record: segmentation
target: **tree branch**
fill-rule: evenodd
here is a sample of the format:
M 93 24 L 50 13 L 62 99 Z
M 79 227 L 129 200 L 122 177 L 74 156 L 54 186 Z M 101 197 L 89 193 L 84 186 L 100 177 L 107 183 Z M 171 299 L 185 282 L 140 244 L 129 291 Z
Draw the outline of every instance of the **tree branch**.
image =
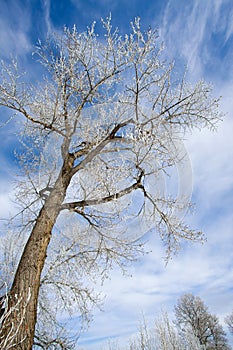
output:
M 142 170 L 138 178 L 137 182 L 136 182 L 130 186 L 116 193 L 99 199 L 95 199 L 85 200 L 67 203 L 62 204 L 60 208 L 62 210 L 73 210 L 77 208 L 78 207 L 84 207 L 102 204 L 110 202 L 114 200 L 116 200 L 130 193 L 134 190 L 139 189 L 143 189 L 143 186 L 141 182 L 144 175 L 143 171 Z
M 109 142 L 116 139 L 117 140 L 119 140 L 119 137 L 116 137 L 116 134 L 120 129 L 128 124 L 133 122 L 133 119 L 130 119 L 123 123 L 121 123 L 116 125 L 107 137 L 103 140 L 88 154 L 86 158 L 73 168 L 72 172 L 72 176 L 78 171 L 88 164 L 96 155 L 100 154 L 100 153 Z M 83 150 L 78 151 L 76 154 L 74 154 L 76 157 L 76 159 L 80 156 L 86 153 L 84 148 L 84 150 Z

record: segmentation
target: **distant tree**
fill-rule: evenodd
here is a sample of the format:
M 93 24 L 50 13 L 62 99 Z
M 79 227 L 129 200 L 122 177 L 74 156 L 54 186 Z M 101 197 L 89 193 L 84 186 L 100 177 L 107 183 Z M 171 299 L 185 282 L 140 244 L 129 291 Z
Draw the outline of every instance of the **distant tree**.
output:
M 225 318 L 225 321 L 228 327 L 230 332 L 233 334 L 233 312 Z
M 75 349 L 75 344 L 67 339 L 66 337 L 64 338 L 58 336 L 55 338 L 48 338 L 47 334 L 36 334 L 34 338 L 34 347 L 35 349 L 50 350 L 71 350 Z
M 37 316 L 52 303 L 51 309 L 55 315 L 62 310 L 71 312 L 79 310 L 85 316 L 90 304 L 97 301 L 90 289 L 92 278 L 104 278 L 115 262 L 124 268 L 126 260 L 133 261 L 142 250 L 141 245 L 129 236 L 130 227 L 136 227 L 134 220 L 144 218 L 153 221 L 166 246 L 168 256 L 179 247 L 180 239 L 201 240 L 201 234 L 191 229 L 176 215 L 175 206 L 187 206 L 187 202 L 179 203 L 169 195 L 161 194 L 157 188 L 158 175 L 181 160 L 182 156 L 176 146 L 176 139 L 187 130 L 205 127 L 213 128 L 219 119 L 218 101 L 210 97 L 210 87 L 202 81 L 193 86 L 172 76 L 173 65 L 164 63 L 156 30 L 141 31 L 138 18 L 132 25 L 131 34 L 122 36 L 112 29 L 111 23 L 108 19 L 102 23 L 106 34 L 101 38 L 96 35 L 94 25 L 82 34 L 75 29 L 65 29 L 63 36 L 55 35 L 43 45 L 39 44 L 36 50 L 40 61 L 47 71 L 43 81 L 33 85 L 27 82 L 16 61 L 9 65 L 3 62 L 0 77 L 0 106 L 13 112 L 13 118 L 19 118 L 21 126 L 20 137 L 24 151 L 18 152 L 23 178 L 19 183 L 17 197 L 20 207 L 21 235 L 25 234 L 25 245 L 20 259 L 16 261 L 14 277 L 8 295 L 8 310 L 14 310 L 2 325 L 0 339 L 6 341 L 9 331 L 16 327 L 14 344 L 11 349 L 32 349 Z M 40 291 L 39 314 L 37 309 Z M 142 225 L 142 233 L 147 227 Z
M 152 335 L 151 331 L 148 327 L 146 320 L 143 317 L 139 330 L 137 334 L 134 338 L 130 340 L 128 349 L 131 350 L 153 350 L 155 346 L 155 340 L 153 336 Z
M 216 349 L 221 350 L 226 350 L 230 349 L 227 343 L 226 335 L 222 327 L 219 322 L 218 318 L 214 315 L 210 314 L 207 307 L 200 298 L 191 294 L 183 294 L 178 301 L 175 307 L 176 323 L 179 328 L 182 332 L 193 332 L 194 336 L 199 340 L 200 345 L 202 345 L 208 350 Z
M 176 326 L 174 322 L 170 320 L 167 313 L 162 313 L 162 315 L 156 319 L 155 323 L 155 327 L 154 336 L 156 341 L 156 345 L 153 350 L 155 349 L 158 350 L 203 350 L 203 348 L 200 344 L 196 336 L 191 332 L 188 329 L 180 335 L 179 330 Z
M 108 350 L 205 350 L 204 346 L 201 346 L 198 340 L 194 335 L 189 332 L 184 333 L 180 335 L 175 325 L 169 318 L 167 313 L 163 312 L 160 316 L 156 318 L 154 327 L 151 327 L 148 326 L 145 320 L 143 320 L 138 332 L 129 342 L 128 345 L 121 347 L 115 347 L 110 344 L 107 347 Z

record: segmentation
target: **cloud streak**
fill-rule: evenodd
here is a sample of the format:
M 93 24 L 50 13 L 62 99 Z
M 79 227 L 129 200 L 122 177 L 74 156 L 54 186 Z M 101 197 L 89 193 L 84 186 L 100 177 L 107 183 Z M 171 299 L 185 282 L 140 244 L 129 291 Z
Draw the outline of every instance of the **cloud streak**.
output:
M 213 65 L 216 60 L 216 56 L 221 55 L 220 50 L 224 42 L 226 43 L 231 37 L 233 32 L 232 17 L 232 7 L 230 1 L 220 0 L 214 3 L 208 0 L 204 2 L 200 0 L 194 1 L 179 1 L 179 5 L 175 0 L 169 0 L 165 9 L 161 29 L 161 34 L 163 39 L 172 59 L 181 59 L 184 63 L 188 65 L 190 76 L 198 79 L 204 75 L 209 68 L 208 65 Z M 216 64 L 222 63 L 217 59 Z M 219 37 L 216 43 L 215 36 Z M 228 57 L 222 57 L 224 60 Z

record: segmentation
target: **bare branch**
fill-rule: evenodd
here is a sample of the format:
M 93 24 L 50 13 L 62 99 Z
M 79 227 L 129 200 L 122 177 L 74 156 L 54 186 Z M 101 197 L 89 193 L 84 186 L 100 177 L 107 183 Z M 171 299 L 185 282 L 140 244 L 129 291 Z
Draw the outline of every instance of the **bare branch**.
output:
M 93 206 L 102 204 L 110 202 L 114 200 L 116 200 L 128 194 L 137 189 L 142 189 L 143 187 L 142 182 L 143 172 L 141 172 L 141 173 L 136 183 L 135 183 L 119 192 L 116 193 L 100 199 L 86 200 L 75 202 L 61 204 L 61 210 L 72 210 L 78 207 L 82 207 L 81 208 L 89 206 Z

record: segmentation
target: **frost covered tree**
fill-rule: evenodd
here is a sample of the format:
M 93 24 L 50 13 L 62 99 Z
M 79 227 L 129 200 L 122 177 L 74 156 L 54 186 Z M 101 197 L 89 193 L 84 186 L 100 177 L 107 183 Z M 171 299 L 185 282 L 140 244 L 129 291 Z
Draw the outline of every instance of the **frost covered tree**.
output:
M 175 307 L 176 323 L 182 333 L 192 332 L 198 340 L 200 345 L 205 349 L 210 350 L 215 349 L 222 350 L 226 350 L 230 349 L 227 343 L 226 335 L 218 319 L 215 315 L 210 314 L 207 307 L 200 298 L 191 294 L 183 294 L 178 301 Z
M 73 311 L 79 309 L 82 314 L 86 314 L 90 303 L 96 303 L 96 296 L 92 293 L 90 280 L 99 276 L 104 279 L 114 263 L 124 267 L 126 260 L 134 260 L 143 248 L 132 233 L 137 227 L 142 233 L 148 229 L 145 223 L 154 223 L 166 247 L 167 256 L 179 248 L 181 239 L 200 240 L 203 234 L 190 228 L 176 215 L 175 206 L 187 207 L 186 201 L 177 203 L 176 199 L 159 191 L 159 176 L 183 159 L 176 142 L 187 130 L 206 127 L 213 128 L 220 117 L 217 100 L 211 98 L 209 86 L 202 81 L 193 86 L 173 76 L 173 65 L 165 62 L 157 30 L 141 31 L 138 18 L 131 26 L 131 33 L 123 36 L 112 28 L 110 18 L 102 21 L 104 32 L 102 37 L 97 36 L 94 24 L 83 33 L 79 33 L 75 27 L 71 30 L 66 28 L 63 34 L 50 37 L 44 44 L 37 44 L 36 53 L 45 71 L 43 81 L 31 84 L 14 59 L 11 64 L 2 63 L 0 82 L 0 104 L 3 113 L 6 109 L 12 111 L 12 118 L 20 123 L 21 129 L 19 136 L 23 149 L 17 152 L 22 173 L 18 185 L 17 199 L 20 206 L 18 225 L 20 220 L 20 237 L 24 234 L 25 242 L 20 259 L 16 261 L 14 275 L 8 295 L 8 309 L 15 309 L 1 326 L 0 339 L 4 341 L 12 327 L 20 327 L 20 332 L 16 333 L 12 349 L 32 349 L 37 316 L 44 309 L 45 318 L 56 319 L 57 312 L 63 310 Z M 44 302 L 53 304 L 51 308 L 53 314 L 47 312 Z

